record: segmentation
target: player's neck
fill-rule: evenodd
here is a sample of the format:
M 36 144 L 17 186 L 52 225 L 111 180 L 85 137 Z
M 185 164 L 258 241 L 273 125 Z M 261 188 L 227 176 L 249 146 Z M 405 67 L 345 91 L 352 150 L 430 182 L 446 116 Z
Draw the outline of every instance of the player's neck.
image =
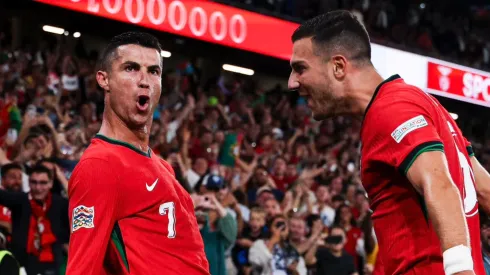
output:
M 353 80 L 350 87 L 354 87 L 351 93 L 352 103 L 353 101 L 352 108 L 353 108 L 352 112 L 353 114 L 363 116 L 370 102 L 374 95 L 376 89 L 380 83 L 384 80 L 374 67 L 370 66 L 357 72 L 357 76 L 353 78 Z
M 132 145 L 144 152 L 147 152 L 149 148 L 149 134 L 151 126 L 151 121 L 146 125 L 140 129 L 130 129 L 117 115 L 112 112 L 104 112 L 104 117 L 99 133 L 100 134 L 112 139 L 118 140 Z

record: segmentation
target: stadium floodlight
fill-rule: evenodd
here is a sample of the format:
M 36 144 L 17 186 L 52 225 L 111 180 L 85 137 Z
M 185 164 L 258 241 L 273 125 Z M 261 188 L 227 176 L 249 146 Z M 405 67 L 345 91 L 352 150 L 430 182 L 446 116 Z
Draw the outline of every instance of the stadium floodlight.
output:
M 69 34 L 68 30 L 67 32 L 66 30 L 64 33 L 65 36 L 68 36 Z
M 42 27 L 43 31 L 60 35 L 64 33 L 66 31 L 62 28 L 56 27 L 48 25 L 45 25 Z
M 79 38 L 81 35 L 81 33 L 79 32 L 75 32 L 73 35 L 74 38 Z
M 160 54 L 161 54 L 162 57 L 167 58 L 171 57 L 171 52 L 162 50 Z
M 459 114 L 453 113 L 449 112 L 451 113 L 449 113 L 454 120 L 457 120 L 459 116 L 457 115 Z
M 251 76 L 254 75 L 254 71 L 250 69 L 237 66 L 226 64 L 225 64 L 222 66 L 223 70 L 224 70 L 236 73 L 247 75 Z

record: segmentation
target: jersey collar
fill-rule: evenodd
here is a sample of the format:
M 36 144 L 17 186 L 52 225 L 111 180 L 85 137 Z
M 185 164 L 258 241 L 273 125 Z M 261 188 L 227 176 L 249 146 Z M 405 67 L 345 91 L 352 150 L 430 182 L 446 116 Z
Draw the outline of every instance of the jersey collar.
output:
M 95 138 L 100 139 L 104 141 L 109 143 L 126 147 L 136 152 L 137 153 L 146 157 L 151 157 L 151 151 L 149 147 L 148 152 L 145 152 L 128 143 L 118 140 L 107 137 L 101 134 L 96 134 Z
M 375 99 L 379 91 L 384 84 L 388 83 L 401 78 L 398 74 L 395 74 L 385 80 L 379 84 L 376 88 L 372 98 L 371 99 L 365 111 L 364 116 L 365 117 L 367 113 Z

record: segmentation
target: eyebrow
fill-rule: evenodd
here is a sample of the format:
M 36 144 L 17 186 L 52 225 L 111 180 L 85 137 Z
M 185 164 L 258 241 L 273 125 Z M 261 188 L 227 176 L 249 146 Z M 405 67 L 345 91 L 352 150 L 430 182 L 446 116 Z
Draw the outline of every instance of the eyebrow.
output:
M 142 67 L 141 66 L 140 64 L 134 61 L 127 61 L 123 63 L 122 62 L 121 66 L 132 66 L 138 68 Z M 149 70 L 153 70 L 157 69 L 161 70 L 161 66 L 159 65 L 151 65 L 147 67 Z
M 303 65 L 305 62 L 300 60 L 298 61 L 292 61 L 290 64 L 291 67 L 293 68 L 299 66 L 299 65 Z

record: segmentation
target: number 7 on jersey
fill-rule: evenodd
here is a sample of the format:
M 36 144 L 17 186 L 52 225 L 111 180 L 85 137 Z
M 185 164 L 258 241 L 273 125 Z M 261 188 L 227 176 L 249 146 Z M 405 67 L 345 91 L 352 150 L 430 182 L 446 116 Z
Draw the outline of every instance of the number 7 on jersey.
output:
M 175 221 L 176 223 L 175 214 L 175 207 L 174 202 L 167 202 L 162 204 L 161 204 L 159 208 L 159 214 L 162 215 L 167 215 L 169 220 L 168 227 L 168 233 L 167 237 L 170 238 L 175 238 L 176 234 L 175 229 Z

